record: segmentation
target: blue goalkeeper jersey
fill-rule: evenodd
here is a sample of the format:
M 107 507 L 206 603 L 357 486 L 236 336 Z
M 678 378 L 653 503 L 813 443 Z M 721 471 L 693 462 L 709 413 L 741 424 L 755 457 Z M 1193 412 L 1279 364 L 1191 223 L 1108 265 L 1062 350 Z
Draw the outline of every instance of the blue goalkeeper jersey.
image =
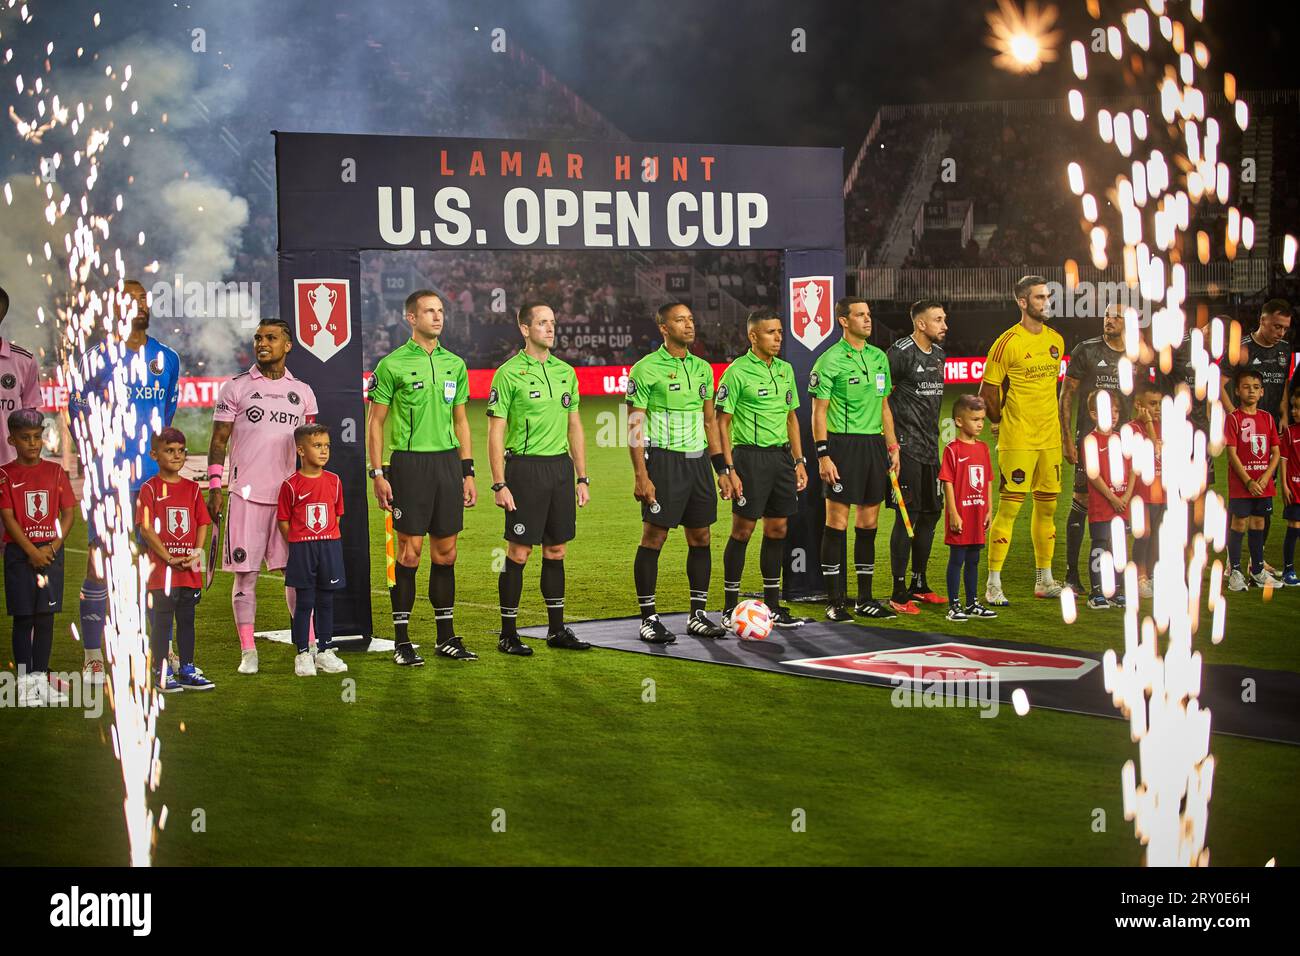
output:
M 104 343 L 89 352 L 82 365 L 84 385 L 80 394 L 72 397 L 70 402 L 74 416 L 89 411 L 89 397 L 96 394 L 110 403 L 124 399 L 134 410 L 134 426 L 130 434 L 118 436 L 111 462 L 116 466 L 129 461 L 131 469 L 130 489 L 133 494 L 159 469 L 150 452 L 151 437 L 171 424 L 178 404 L 179 392 L 179 358 L 176 352 L 150 336 L 141 350 L 133 352 L 120 343 L 114 346 Z M 107 469 L 95 467 L 101 489 L 108 483 Z M 119 365 L 125 367 L 122 376 L 114 374 Z

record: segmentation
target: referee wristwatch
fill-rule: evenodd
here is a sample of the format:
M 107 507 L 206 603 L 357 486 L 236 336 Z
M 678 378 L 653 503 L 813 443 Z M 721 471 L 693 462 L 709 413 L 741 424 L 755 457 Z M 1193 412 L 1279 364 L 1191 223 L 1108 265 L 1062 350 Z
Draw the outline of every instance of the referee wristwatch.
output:
M 507 487 L 506 482 L 500 482 L 491 484 L 491 492 L 496 493 Z
M 584 476 L 576 478 L 576 483 L 579 484 L 590 485 L 590 480 L 588 476 Z
M 372 479 L 384 476 L 384 471 L 382 467 L 371 468 L 367 473 L 369 477 Z
M 797 465 L 805 465 L 806 467 L 807 461 L 806 456 L 800 456 L 794 459 L 794 463 Z

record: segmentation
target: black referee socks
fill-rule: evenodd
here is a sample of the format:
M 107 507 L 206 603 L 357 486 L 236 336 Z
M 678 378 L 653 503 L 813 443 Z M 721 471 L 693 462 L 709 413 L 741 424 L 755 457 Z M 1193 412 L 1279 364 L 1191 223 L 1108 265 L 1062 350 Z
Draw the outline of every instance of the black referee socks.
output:
M 686 566 L 690 599 L 690 609 L 692 614 L 697 610 L 702 611 L 706 610 L 711 573 L 711 548 L 706 546 L 689 546 Z
M 763 582 L 764 594 L 764 601 L 774 614 L 779 605 L 783 554 L 784 548 L 784 540 L 763 536 L 760 552 L 760 571 Z
M 395 583 L 389 590 L 395 636 L 395 644 L 405 644 L 410 643 L 408 631 L 410 615 L 414 604 L 416 587 L 415 583 L 417 567 L 408 567 L 398 562 L 394 565 Z
M 724 605 L 727 610 L 733 609 L 739 602 L 739 594 L 746 556 L 747 542 L 741 541 L 734 538 L 729 538 L 724 549 Z
M 828 593 L 828 603 L 834 605 L 843 604 L 844 592 L 841 580 L 841 573 L 846 541 L 846 530 L 824 527 L 822 531 L 820 558 L 824 580 Z
M 874 570 L 875 544 L 877 533 L 877 528 L 857 528 L 855 532 L 854 547 L 854 559 L 858 588 L 858 602 L 864 602 L 872 599 L 872 586 Z
M 516 624 L 517 614 L 522 592 L 524 565 L 515 562 L 507 557 L 502 571 L 499 576 L 498 586 L 501 618 L 501 633 L 504 638 L 517 635 Z
M 657 585 L 657 578 L 659 551 L 645 546 L 638 546 L 634 562 L 634 582 L 642 621 L 656 614 L 655 592 Z
M 541 592 L 547 608 L 549 632 L 555 633 L 562 629 L 564 624 L 565 572 L 563 559 L 551 559 L 543 558 L 540 583 Z M 516 603 L 519 595 L 516 591 Z M 522 565 L 519 570 L 522 576 Z
M 429 597 L 434 609 L 437 634 L 437 642 L 441 644 L 455 636 L 453 613 L 455 598 L 455 565 L 442 565 L 432 562 L 430 571 L 429 590 Z

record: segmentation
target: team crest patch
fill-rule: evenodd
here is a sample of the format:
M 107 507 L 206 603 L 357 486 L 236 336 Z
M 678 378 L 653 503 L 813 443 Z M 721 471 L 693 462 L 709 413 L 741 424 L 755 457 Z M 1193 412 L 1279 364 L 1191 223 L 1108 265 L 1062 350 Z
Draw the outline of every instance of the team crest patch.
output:
M 0 380 L 0 386 L 2 386 L 6 389 L 12 389 L 16 384 L 16 377 L 10 373 L 5 373 Z
M 522 523 L 516 523 L 513 527 L 513 532 L 518 535 L 519 534 L 523 534 L 525 530 L 525 525 Z
M 159 355 L 149 362 L 149 370 L 155 375 L 160 375 L 163 373 L 165 366 L 164 356 Z
M 346 279 L 322 278 L 318 279 L 294 279 L 294 305 L 295 311 L 294 330 L 299 343 L 321 362 L 328 362 L 352 340 L 350 309 L 350 282 Z
M 1053 359 L 1059 359 L 1060 355 L 1060 349 L 1054 345 L 1050 347 L 1050 354 Z
M 232 557 L 235 563 L 240 563 L 244 562 L 247 556 L 245 549 L 241 548 L 236 548 L 232 553 Z
M 264 415 L 263 409 L 253 405 L 246 410 L 246 416 L 249 421 L 255 423 L 260 422 Z
M 1011 477 L 1013 484 L 1020 484 L 1024 482 L 1026 477 L 1024 470 L 1018 468 L 1012 471 Z
M 488 405 L 494 405 L 498 403 L 499 399 L 499 393 L 497 388 L 494 387 L 490 389 L 488 400 Z
M 820 378 L 819 373 L 815 370 L 810 373 L 808 384 L 809 390 L 814 390 L 819 386 Z
M 167 531 L 173 537 L 182 537 L 190 532 L 191 516 L 188 509 L 177 507 L 167 507 Z
M 791 330 L 793 338 L 810 351 L 815 351 L 830 334 L 834 325 L 831 303 L 833 298 L 833 279 L 829 275 L 789 278 L 789 300 L 791 304 Z
M 568 391 L 562 394 L 561 403 L 564 408 L 569 408 L 572 404 L 572 396 Z
M 300 404 L 300 398 L 296 392 L 290 391 L 287 395 L 288 400 L 291 404 L 296 405 Z
M 43 521 L 49 514 L 49 495 L 47 490 L 25 491 L 25 509 L 28 518 L 37 521 Z

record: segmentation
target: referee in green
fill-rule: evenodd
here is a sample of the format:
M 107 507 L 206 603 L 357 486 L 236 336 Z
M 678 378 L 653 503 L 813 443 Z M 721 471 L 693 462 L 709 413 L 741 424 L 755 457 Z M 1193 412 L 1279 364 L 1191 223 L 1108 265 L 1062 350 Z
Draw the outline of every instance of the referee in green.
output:
M 639 636 L 648 643 L 669 644 L 677 640 L 656 612 L 656 592 L 659 556 L 669 529 L 683 525 L 688 548 L 686 568 L 690 598 L 689 635 L 704 638 L 724 638 L 727 631 L 705 615 L 711 571 L 710 527 L 717 519 L 717 494 L 713 487 L 710 465 L 721 474 L 725 466 L 719 444 L 714 409 L 714 379 L 711 364 L 690 352 L 696 334 L 693 316 L 687 304 L 673 301 L 657 309 L 656 320 L 664 345 L 636 363 L 629 373 L 627 388 L 629 450 L 634 472 L 634 497 L 641 503 L 643 532 L 634 562 L 634 578 L 641 617 Z M 718 483 L 724 496 L 730 493 L 724 476 Z
M 498 582 L 501 622 L 498 651 L 518 656 L 530 656 L 533 650 L 519 639 L 516 626 L 525 565 L 535 545 L 543 545 L 540 588 L 548 613 L 548 647 L 583 651 L 591 647 L 564 624 L 565 566 L 566 547 L 576 534 L 575 477 L 576 468 L 576 506 L 585 506 L 589 499 L 589 480 L 586 475 L 585 438 L 579 412 L 578 381 L 573 367 L 550 353 L 554 345 L 556 321 L 552 308 L 540 302 L 525 302 L 518 311 L 517 320 L 524 347 L 497 369 L 492 379 L 487 411 L 489 417 L 488 450 L 496 505 L 504 510 L 507 554 Z
M 889 487 L 889 473 L 899 468 L 899 451 L 888 396 L 892 388 L 890 367 L 885 352 L 867 342 L 872 328 L 869 306 L 863 298 L 845 297 L 836 302 L 835 313 L 842 330 L 842 339 L 818 357 L 809 378 L 809 392 L 813 399 L 812 430 L 825 497 L 825 520 L 820 551 L 822 570 L 828 593 L 827 618 L 832 621 L 854 620 L 846 608 L 840 575 L 850 506 L 856 506 L 854 560 L 858 586 L 857 615 L 877 619 L 894 618 L 897 614 L 871 597 L 878 513 Z
M 738 601 L 748 542 L 760 517 L 764 520 L 760 559 L 764 596 L 776 627 L 794 627 L 805 623 L 779 604 L 783 550 L 789 517 L 797 512 L 797 495 L 807 487 L 806 459 L 802 456 L 799 426 L 795 412 L 799 399 L 792 366 L 778 357 L 784 332 L 779 314 L 769 307 L 751 311 L 746 322 L 751 349 L 728 366 L 720 381 L 715 400 L 722 453 L 726 462 L 723 483 L 729 480 L 733 514 L 732 529 L 724 553 L 724 615 L 728 620 Z
M 367 444 L 375 497 L 383 510 L 391 511 L 398 542 L 394 585 L 390 590 L 395 640 L 394 660 L 399 666 L 423 665 L 409 637 L 408 625 L 415 598 L 415 579 L 426 533 L 432 540 L 429 597 L 434 609 L 437 634 L 436 654 L 455 660 L 477 660 L 454 632 L 456 538 L 463 527 L 464 509 L 477 503 L 469 424 L 465 408 L 468 397 L 468 375 L 464 361 L 438 344 L 444 323 L 443 300 L 432 290 L 417 290 L 405 299 L 404 314 L 411 329 L 411 339 L 378 362 L 370 387 Z M 385 424 L 390 423 L 389 465 L 382 468 Z

